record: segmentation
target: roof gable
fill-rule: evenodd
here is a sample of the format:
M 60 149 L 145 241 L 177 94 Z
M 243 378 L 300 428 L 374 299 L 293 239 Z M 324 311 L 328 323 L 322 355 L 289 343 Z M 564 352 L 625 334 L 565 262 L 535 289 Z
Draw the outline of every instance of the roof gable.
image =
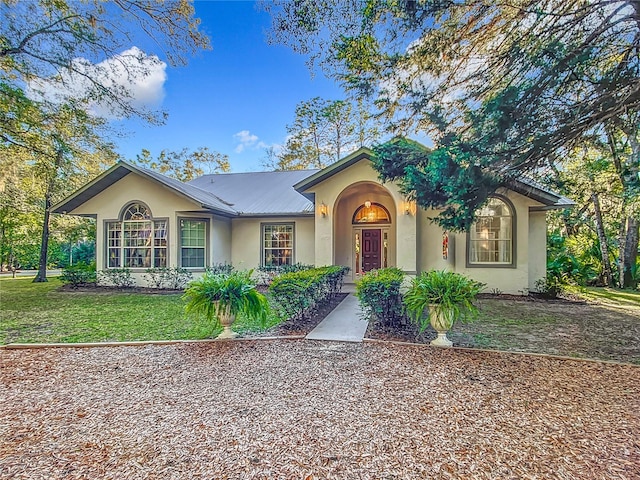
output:
M 362 147 L 344 158 L 328 166 L 321 170 L 317 171 L 313 174 L 293 185 L 294 189 L 301 193 L 331 177 L 360 161 L 364 159 L 369 160 L 373 157 L 373 151 L 366 147 Z
M 199 188 L 179 181 L 153 171 L 132 165 L 124 161 L 120 161 L 112 167 L 67 198 L 55 205 L 51 210 L 55 213 L 65 213 L 70 212 L 131 173 L 137 174 L 154 182 L 193 202 L 202 207 L 223 215 L 232 216 L 237 213 L 229 204 L 217 196 Z

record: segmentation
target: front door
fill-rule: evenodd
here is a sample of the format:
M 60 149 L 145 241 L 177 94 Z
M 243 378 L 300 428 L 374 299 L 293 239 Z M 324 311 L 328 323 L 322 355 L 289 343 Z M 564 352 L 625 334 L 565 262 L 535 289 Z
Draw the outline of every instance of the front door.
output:
M 367 229 L 362 231 L 362 260 L 363 272 L 367 272 L 374 269 L 379 269 L 381 266 L 381 229 Z

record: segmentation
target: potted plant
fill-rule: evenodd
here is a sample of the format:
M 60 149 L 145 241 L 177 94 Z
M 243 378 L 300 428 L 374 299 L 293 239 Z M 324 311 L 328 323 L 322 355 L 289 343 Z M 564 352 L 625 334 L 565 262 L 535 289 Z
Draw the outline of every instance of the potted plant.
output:
M 447 338 L 446 334 L 452 327 L 456 319 L 464 320 L 477 314 L 477 309 L 473 302 L 484 285 L 458 273 L 443 271 L 433 270 L 421 274 L 412 280 L 411 287 L 405 295 L 403 300 L 409 316 L 419 328 L 420 333 L 424 332 L 430 323 L 439 336 L 430 343 L 436 346 L 452 347 L 452 342 Z
M 237 314 L 242 313 L 251 319 L 258 320 L 263 326 L 266 320 L 269 307 L 266 297 L 257 291 L 250 277 L 252 272 L 236 272 L 229 273 L 213 273 L 207 272 L 200 278 L 191 282 L 188 286 L 182 298 L 186 301 L 185 310 L 187 314 L 203 315 L 209 320 L 223 326 L 225 330 L 216 338 L 220 339 L 231 338 L 237 335 L 231 330 L 231 326 L 235 320 Z

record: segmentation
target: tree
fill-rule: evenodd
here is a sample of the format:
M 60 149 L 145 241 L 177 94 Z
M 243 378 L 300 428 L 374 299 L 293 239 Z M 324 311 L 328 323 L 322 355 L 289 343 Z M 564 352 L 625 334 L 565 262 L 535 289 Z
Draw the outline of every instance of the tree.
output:
M 444 207 L 437 220 L 445 228 L 457 230 L 469 228 L 477 209 L 491 193 L 522 175 L 533 175 L 591 135 L 600 135 L 624 115 L 638 113 L 640 98 L 640 1 L 582 0 L 574 2 L 548 2 L 541 0 L 523 0 L 516 2 L 467 1 L 379 2 L 367 0 L 282 2 L 265 3 L 265 8 L 272 13 L 271 41 L 287 44 L 320 64 L 356 96 L 374 96 L 391 132 L 406 135 L 416 130 L 430 133 L 437 147 L 431 152 L 398 141 L 375 152 L 385 160 L 378 163 L 381 179 L 398 181 L 406 194 L 415 196 L 422 207 Z M 411 162 L 399 155 L 409 149 Z M 637 152 L 629 157 L 637 162 Z M 441 190 L 427 190 L 438 185 Z
M 137 155 L 136 159 L 136 163 L 142 166 L 177 179 L 183 182 L 187 182 L 205 173 L 204 167 L 207 173 L 217 173 L 230 171 L 230 164 L 227 155 L 212 151 L 205 147 L 201 147 L 193 152 L 186 148 L 178 152 L 162 150 L 155 160 L 148 149 L 143 149 L 141 154 Z
M 149 121 L 159 121 L 163 118 L 132 101 L 131 87 L 136 78 L 147 76 L 160 60 L 157 56 L 149 56 L 137 48 L 131 48 L 133 33 L 137 31 L 143 37 L 148 37 L 171 65 L 184 65 L 188 56 L 203 48 L 210 48 L 208 37 L 198 31 L 199 22 L 193 6 L 188 0 L 173 0 L 162 2 L 151 0 L 114 0 L 108 3 L 100 0 L 77 1 L 69 0 L 50 1 L 38 0 L 23 2 L 16 0 L 0 0 L 0 15 L 3 19 L 0 29 L 0 82 L 17 87 L 17 93 L 41 89 L 46 91 L 45 99 L 51 99 L 52 90 L 58 89 L 65 93 L 63 101 L 85 106 L 99 104 L 116 116 L 139 116 Z
M 194 17 L 194 7 L 186 0 L 172 0 L 165 2 L 150 0 L 116 0 L 107 3 L 99 0 L 89 0 L 85 2 L 37 0 L 27 2 L 0 0 L 0 14 L 3 19 L 0 32 L 0 147 L 25 150 L 26 155 L 5 155 L 2 160 L 9 164 L 16 158 L 25 158 L 40 170 L 44 208 L 39 272 L 34 281 L 46 281 L 47 247 L 49 239 L 50 206 L 59 193 L 69 173 L 78 170 L 83 158 L 101 157 L 101 152 L 112 158 L 109 144 L 100 138 L 106 123 L 101 118 L 138 116 L 147 121 L 160 123 L 165 114 L 155 112 L 135 101 L 132 88 L 138 80 L 150 75 L 162 62 L 157 56 L 146 54 L 131 44 L 134 30 L 151 40 L 172 65 L 185 64 L 187 55 L 209 46 L 208 38 L 198 31 L 199 20 Z
M 289 135 L 282 150 L 267 149 L 265 167 L 277 170 L 289 170 L 315 168 L 323 168 L 329 164 L 341 159 L 345 153 L 352 151 L 370 141 L 377 139 L 378 133 L 377 129 L 371 125 L 371 117 L 362 102 L 358 102 L 356 109 L 350 101 L 340 100 L 327 100 L 316 97 L 308 101 L 301 102 L 296 106 L 294 123 L 286 127 Z

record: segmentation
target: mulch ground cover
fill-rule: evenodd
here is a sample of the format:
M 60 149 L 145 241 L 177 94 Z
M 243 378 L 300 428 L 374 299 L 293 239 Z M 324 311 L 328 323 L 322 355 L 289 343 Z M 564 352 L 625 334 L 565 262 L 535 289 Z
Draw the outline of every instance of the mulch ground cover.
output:
M 0 350 L 0 477 L 8 479 L 395 479 L 640 479 L 640 367 L 500 353 L 456 350 L 378 343 L 351 344 L 297 340 L 261 340 L 186 344 L 165 346 Z

